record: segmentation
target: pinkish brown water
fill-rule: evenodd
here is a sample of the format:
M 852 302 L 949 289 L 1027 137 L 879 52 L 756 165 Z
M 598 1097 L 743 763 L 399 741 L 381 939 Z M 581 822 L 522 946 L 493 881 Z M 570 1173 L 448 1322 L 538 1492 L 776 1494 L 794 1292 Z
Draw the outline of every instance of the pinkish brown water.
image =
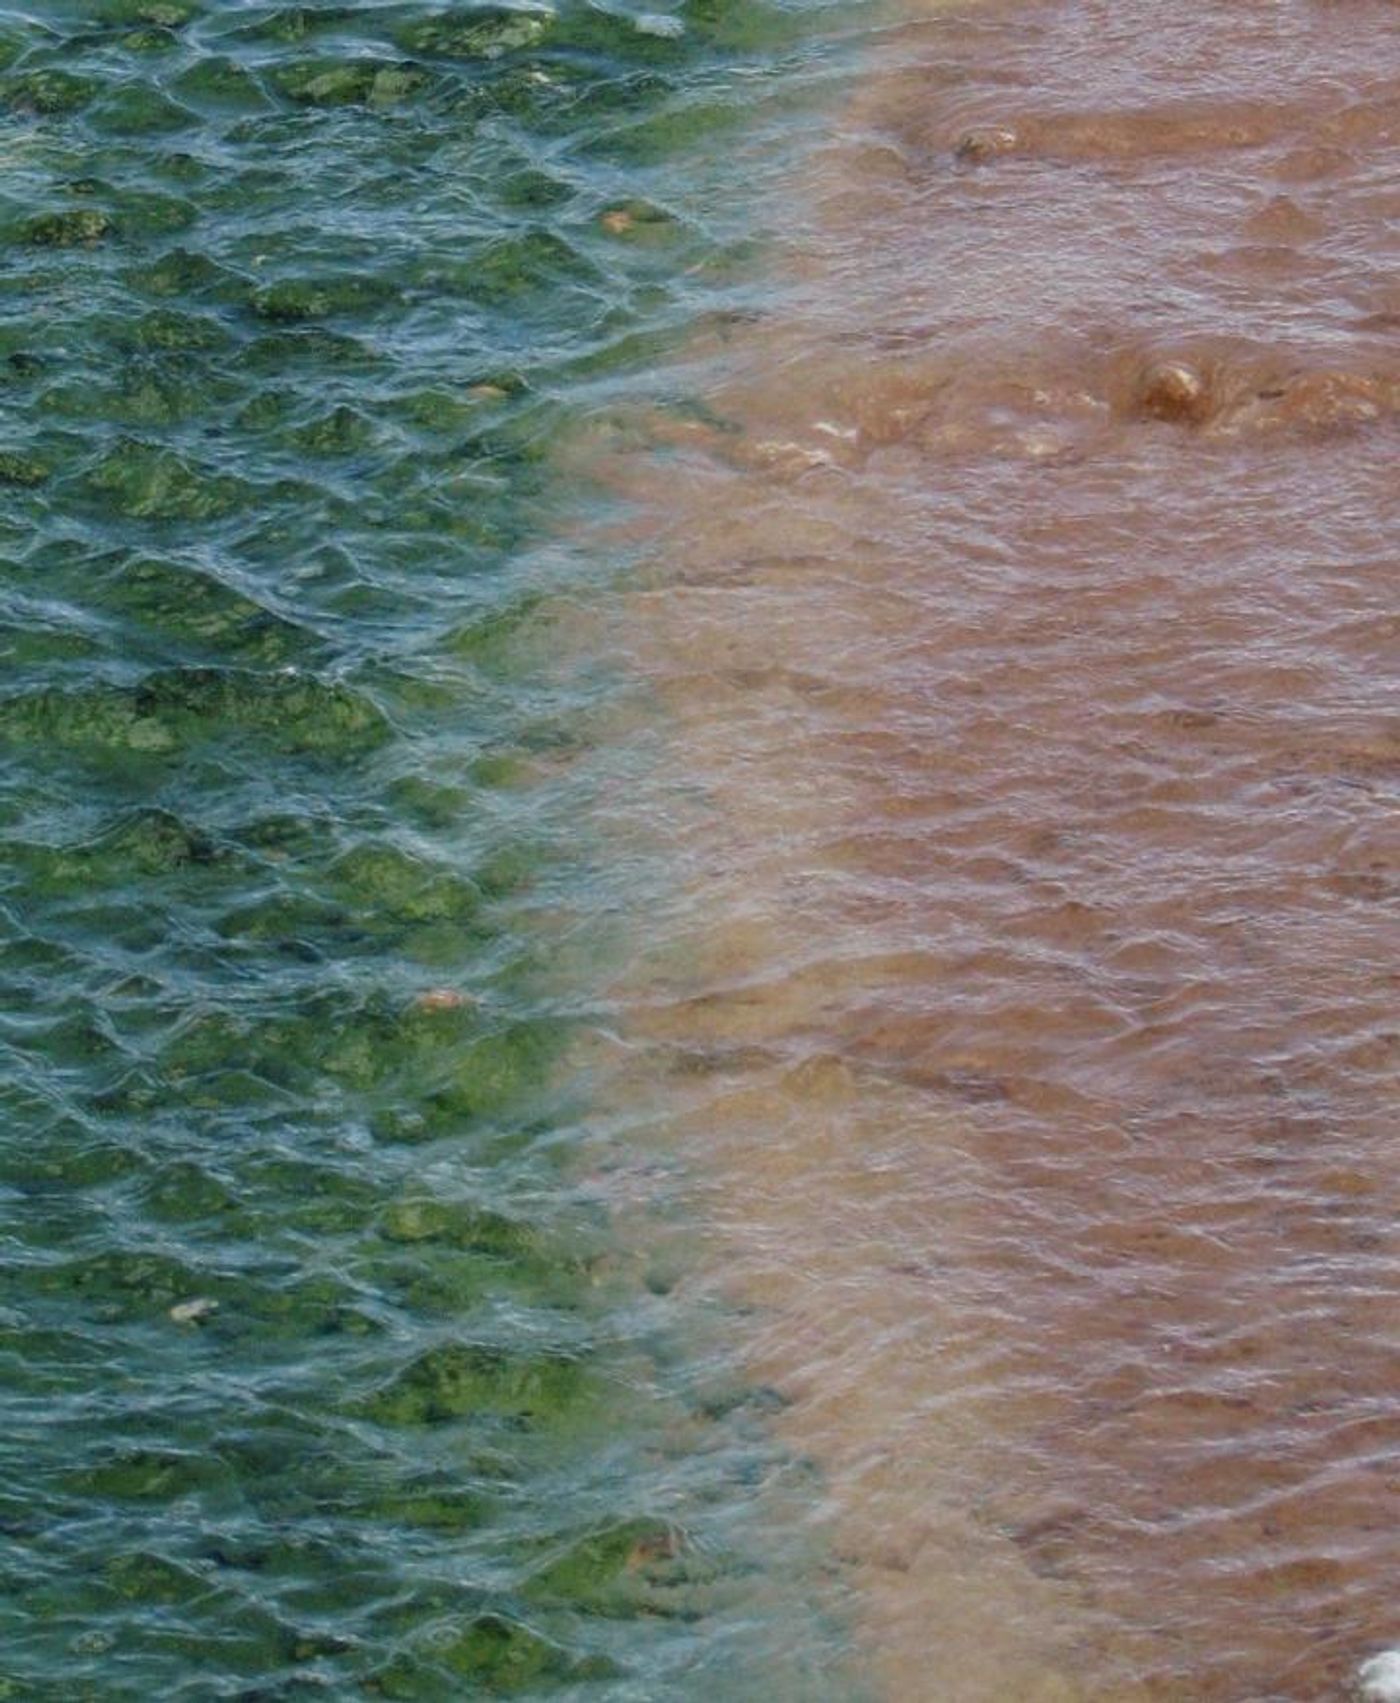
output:
M 654 572 L 625 606 L 622 642 L 668 716 L 666 758 L 617 795 L 617 833 L 665 837 L 680 896 L 653 917 L 651 953 L 616 995 L 660 1102 L 714 1227 L 709 1287 L 751 1310 L 751 1365 L 784 1395 L 783 1434 L 822 1469 L 813 1522 L 842 1559 L 874 1686 L 889 1699 L 1315 1700 L 1345 1695 L 1359 1662 L 1400 1635 L 1400 1240 L 1397 587 L 1400 568 L 1400 9 L 1379 0 L 1011 1 L 941 8 L 877 37 L 863 85 L 782 211 L 794 279 L 784 310 L 693 359 L 709 413 L 654 424 L 655 454 L 619 453 L 610 471 L 637 504 Z

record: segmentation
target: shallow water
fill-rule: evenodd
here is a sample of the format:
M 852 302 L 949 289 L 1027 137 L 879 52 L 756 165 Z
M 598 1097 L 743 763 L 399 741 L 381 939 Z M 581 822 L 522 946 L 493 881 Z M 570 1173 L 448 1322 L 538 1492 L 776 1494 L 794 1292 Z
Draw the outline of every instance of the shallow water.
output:
M 549 1695 L 850 1696 L 816 1574 L 776 1511 L 810 1476 L 766 1427 L 774 1397 L 735 1368 L 719 1313 L 686 1319 L 672 1292 L 686 1239 L 635 1246 L 614 1214 L 608 1132 L 592 1128 L 586 1046 L 600 965 L 618 960 L 622 927 L 611 852 L 587 824 L 600 784 L 593 755 L 627 693 L 615 672 L 541 644 L 542 612 L 606 588 L 617 564 L 569 543 L 592 499 L 554 450 L 702 318 L 733 319 L 757 291 L 753 210 L 720 182 L 721 143 L 774 115 L 768 152 L 782 153 L 828 74 L 799 9 L 699 0 L 645 7 L 201 6 L 194 0 L 113 0 L 0 12 L 2 310 L 0 484 L 0 835 L 5 1133 L 1 1148 L 0 1696 L 23 1698 Z
M 1392 6 L 1286 0 L 1170 10 L 1143 0 L 946 7 L 875 37 L 862 92 L 834 125 L 788 204 L 789 293 L 753 332 L 696 352 L 682 375 L 708 411 L 637 422 L 610 461 L 644 566 L 611 636 L 665 708 L 667 740 L 640 733 L 613 806 L 620 836 L 662 835 L 677 894 L 654 910 L 647 953 L 615 986 L 631 1043 L 616 1059 L 620 1103 L 647 1080 L 714 1233 L 712 1265 L 684 1286 L 752 1309 L 748 1364 L 785 1399 L 777 1429 L 824 1468 L 809 1518 L 842 1560 L 874 1678 L 894 1698 L 1324 1699 L 1342 1695 L 1357 1663 L 1396 1636 L 1400 1249 L 1396 1249 L 1397 865 L 1395 197 L 1400 19 Z
M 0 14 L 5 270 L 0 851 L 5 869 L 0 1695 L 31 1698 L 552 1695 L 981 1700 L 1329 1699 L 1396 1628 L 1396 711 L 1392 599 L 1397 14 L 1379 0 L 1258 0 L 1164 15 L 1146 0 L 860 10 L 811 6 L 297 7 L 120 0 Z

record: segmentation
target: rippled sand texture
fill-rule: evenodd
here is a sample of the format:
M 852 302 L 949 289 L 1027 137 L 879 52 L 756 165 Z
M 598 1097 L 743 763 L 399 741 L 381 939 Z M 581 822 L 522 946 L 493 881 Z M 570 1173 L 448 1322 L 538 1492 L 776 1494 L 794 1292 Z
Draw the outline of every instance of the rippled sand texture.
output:
M 790 310 L 732 345 L 705 423 L 667 424 L 661 457 L 619 473 L 661 527 L 654 577 L 629 606 L 633 652 L 673 717 L 667 773 L 632 793 L 630 808 L 671 828 L 685 900 L 661 917 L 631 1019 L 667 1061 L 677 1140 L 709 1191 L 720 1235 L 713 1285 L 754 1309 L 754 1363 L 785 1396 L 784 1435 L 823 1464 L 831 1526 L 863 1613 L 872 1673 L 889 1698 L 1317 1699 L 1338 1696 L 1358 1660 L 1397 1634 L 1400 1349 L 1395 1225 L 1397 1020 L 1396 406 L 1400 406 L 1400 11 L 1368 0 L 1167 7 L 1150 0 L 954 8 L 883 36 L 862 93 L 792 207 L 804 254 Z

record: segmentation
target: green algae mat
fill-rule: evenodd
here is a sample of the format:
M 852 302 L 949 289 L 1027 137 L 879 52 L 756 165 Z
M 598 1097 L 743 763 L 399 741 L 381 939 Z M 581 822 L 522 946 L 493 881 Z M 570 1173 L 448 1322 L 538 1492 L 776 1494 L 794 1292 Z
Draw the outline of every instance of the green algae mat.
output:
M 811 18 L 754 0 L 524 6 L 46 0 L 0 11 L 0 1097 L 0 1699 L 830 1696 L 831 1632 L 777 1580 L 746 1507 L 774 1462 L 760 1392 L 708 1388 L 658 1282 L 631 1276 L 569 1164 L 587 1095 L 565 1062 L 587 995 L 560 971 L 550 925 L 590 874 L 575 834 L 590 728 L 609 683 L 537 671 L 522 636 L 561 589 L 579 599 L 614 568 L 559 546 L 580 496 L 552 469 L 551 448 L 596 398 L 710 310 L 743 311 L 744 220 L 706 221 L 693 186 L 751 105 L 755 77 L 779 81 Z

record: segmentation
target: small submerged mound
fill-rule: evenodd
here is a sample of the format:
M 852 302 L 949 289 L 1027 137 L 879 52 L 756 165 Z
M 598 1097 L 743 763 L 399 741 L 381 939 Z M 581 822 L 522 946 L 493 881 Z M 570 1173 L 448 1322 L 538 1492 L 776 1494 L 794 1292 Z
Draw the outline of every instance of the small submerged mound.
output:
M 1400 365 L 1385 361 L 1354 368 L 1314 362 L 1305 355 L 1218 341 L 1206 347 L 1164 357 L 1124 357 L 1109 377 L 1119 414 L 1203 429 L 1205 435 L 1222 439 L 1304 438 L 1354 430 L 1393 415 L 1400 406 Z
M 1209 395 L 1205 379 L 1196 368 L 1182 361 L 1153 362 L 1143 374 L 1138 393 L 1138 401 L 1143 413 L 1154 418 L 1181 423 L 1198 424 L 1206 418 L 1209 410 Z
M 1186 338 L 1171 346 L 1127 334 L 1092 340 L 1047 337 L 1035 346 L 989 348 L 979 339 L 966 348 L 931 346 L 893 360 L 879 350 L 866 359 L 848 354 L 786 377 L 779 400 L 740 379 L 708 420 L 654 413 L 642 427 L 656 445 L 708 458 L 781 484 L 824 472 L 851 472 L 887 464 L 888 456 L 962 461 L 981 457 L 1055 463 L 1139 453 L 1144 431 L 1165 427 L 1203 443 L 1246 446 L 1330 440 L 1383 424 L 1400 412 L 1400 362 L 1383 354 L 1351 364 L 1240 339 Z
M 977 124 L 959 132 L 952 146 L 955 159 L 980 164 L 1013 153 L 1066 163 L 1134 161 L 1260 146 L 1285 130 L 1292 115 L 1286 106 L 1248 101 L 1215 101 L 1169 103 L 1126 110 L 1031 112 L 1008 119 Z

